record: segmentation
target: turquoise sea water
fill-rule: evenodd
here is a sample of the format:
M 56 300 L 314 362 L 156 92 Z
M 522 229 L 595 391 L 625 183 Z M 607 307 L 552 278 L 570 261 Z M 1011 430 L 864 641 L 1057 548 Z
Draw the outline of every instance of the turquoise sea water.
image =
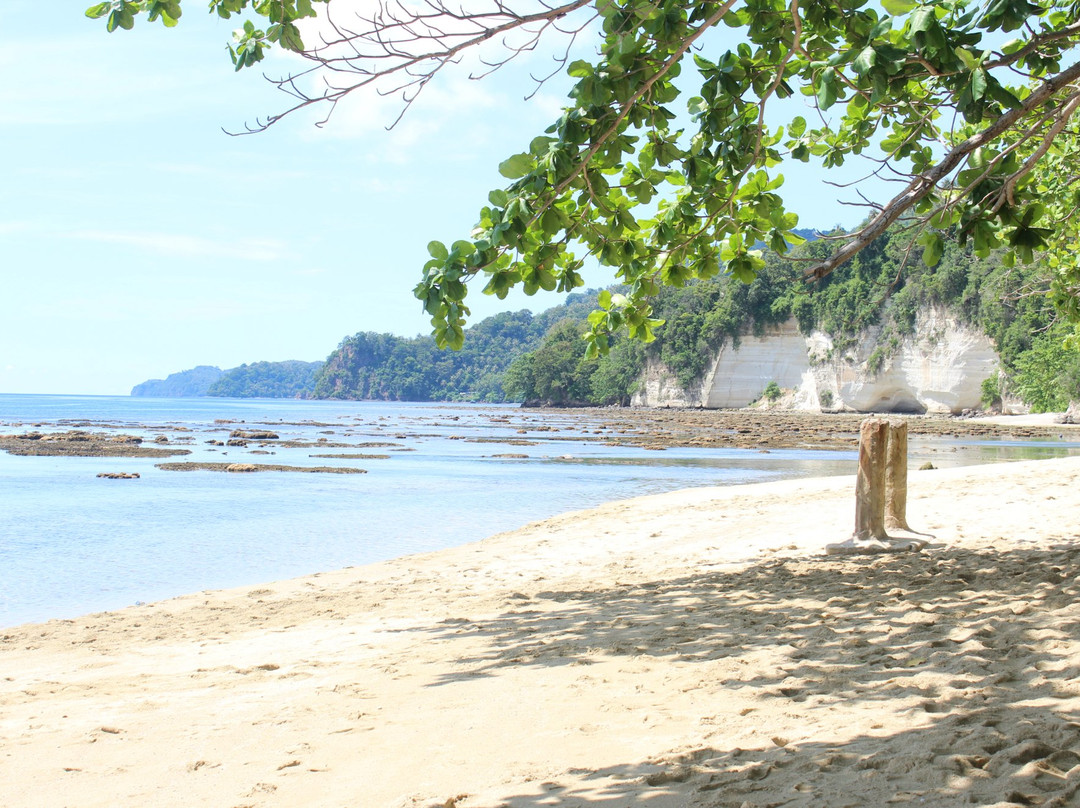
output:
M 582 426 L 571 414 L 526 412 L 510 407 L 359 402 L 0 395 L 0 434 L 81 429 L 142 435 L 148 442 L 161 434 L 193 451 L 190 456 L 169 458 L 17 457 L 0 452 L 0 627 L 121 607 L 191 592 L 281 579 L 462 544 L 545 517 L 611 500 L 694 486 L 747 483 L 795 477 L 854 473 L 854 452 L 674 449 L 658 452 L 583 440 Z M 367 469 L 367 474 L 337 474 L 175 472 L 154 468 L 162 460 L 353 466 Z M 959 447 L 947 457 L 953 464 L 1070 452 L 1070 446 L 985 444 Z M 206 441 L 226 439 L 236 429 L 272 429 L 284 440 L 348 443 L 349 448 L 215 447 Z M 386 459 L 318 459 L 310 454 L 387 453 Z M 98 472 L 139 472 L 139 480 L 98 480 Z M 492 455 L 512 453 L 527 457 L 497 458 Z

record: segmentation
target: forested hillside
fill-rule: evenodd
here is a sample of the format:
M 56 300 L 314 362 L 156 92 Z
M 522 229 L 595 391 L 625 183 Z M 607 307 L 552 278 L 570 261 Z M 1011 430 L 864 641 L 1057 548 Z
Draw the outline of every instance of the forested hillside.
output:
M 183 397 L 204 396 L 208 388 L 222 376 L 223 372 L 219 367 L 201 365 L 191 369 L 170 374 L 166 379 L 151 379 L 136 385 L 132 389 L 130 395 L 135 396 L 173 398 Z
M 430 336 L 407 338 L 364 331 L 343 340 L 318 373 L 314 384 L 314 397 L 325 398 L 428 401 L 433 400 L 504 401 L 503 374 L 515 358 L 539 345 L 550 328 L 561 319 L 582 320 L 595 305 L 596 291 L 569 294 L 565 303 L 535 315 L 528 311 L 500 313 L 469 327 L 463 349 L 459 351 L 439 350 Z
M 933 304 L 944 305 L 989 335 L 1001 357 L 1007 390 L 1040 411 L 1064 409 L 1070 400 L 1080 399 L 1080 353 L 1062 346 L 1072 327 L 1058 320 L 1046 295 L 1046 269 L 1037 265 L 1005 267 L 999 257 L 977 260 L 969 248 L 948 240 L 941 261 L 931 269 L 922 264 L 920 250 L 909 251 L 910 236 L 896 229 L 871 245 L 848 264 L 816 283 L 804 282 L 801 268 L 829 253 L 829 241 L 809 242 L 785 257 L 765 253 L 765 267 L 749 286 L 724 275 L 676 289 L 662 289 L 653 315 L 666 321 L 648 347 L 618 339 L 608 356 L 597 362 L 585 360 L 585 342 L 578 337 L 587 327 L 584 316 L 558 325 L 537 349 L 515 360 L 503 383 L 510 397 L 548 404 L 608 404 L 628 401 L 644 368 L 646 352 L 662 360 L 685 386 L 701 376 L 725 341 L 738 342 L 740 334 L 761 332 L 766 326 L 795 318 L 804 334 L 819 329 L 833 336 L 836 350 L 843 350 L 864 327 L 881 324 L 880 346 L 871 357 L 871 370 L 899 348 L 901 338 L 912 333 L 918 308 Z M 986 404 L 990 404 L 1003 392 L 992 383 L 984 388 Z
M 289 360 L 277 362 L 264 361 L 247 364 L 228 370 L 206 390 L 205 396 L 244 398 L 309 398 L 315 386 L 315 376 L 324 363 Z

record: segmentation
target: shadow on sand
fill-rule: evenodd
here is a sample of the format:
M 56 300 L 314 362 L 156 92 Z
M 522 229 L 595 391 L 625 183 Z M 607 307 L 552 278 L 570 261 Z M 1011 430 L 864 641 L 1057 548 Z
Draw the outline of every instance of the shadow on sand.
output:
M 908 710 L 905 730 L 754 749 L 724 748 L 712 732 L 697 751 L 603 770 L 572 772 L 567 785 L 549 782 L 534 793 L 507 796 L 506 805 L 717 806 L 736 808 L 919 805 L 1080 806 L 1080 648 L 1080 547 L 1001 552 L 940 548 L 921 553 L 874 557 L 771 560 L 739 570 L 590 591 L 547 591 L 509 601 L 505 612 L 487 621 L 450 620 L 426 631 L 433 640 L 469 634 L 485 639 L 485 653 L 460 661 L 464 667 L 429 684 L 433 687 L 494 674 L 504 667 L 585 664 L 599 656 L 656 657 L 687 665 L 749 655 L 766 648 L 781 651 L 783 663 L 770 670 L 711 684 L 733 689 L 752 687 L 759 698 L 775 699 L 800 712 L 871 703 L 885 712 Z

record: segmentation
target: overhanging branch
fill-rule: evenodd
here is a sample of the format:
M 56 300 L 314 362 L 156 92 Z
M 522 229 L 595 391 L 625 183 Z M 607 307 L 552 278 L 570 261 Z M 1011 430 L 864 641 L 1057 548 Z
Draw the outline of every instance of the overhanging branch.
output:
M 804 272 L 808 279 L 821 279 L 854 256 L 882 234 L 891 224 L 937 188 L 940 183 L 957 169 L 968 155 L 1003 135 L 1061 90 L 1080 77 L 1080 63 L 1076 63 L 1037 87 L 1016 107 L 1003 114 L 987 128 L 957 145 L 936 165 L 914 177 L 902 193 L 893 198 L 870 222 L 858 230 L 834 255 Z

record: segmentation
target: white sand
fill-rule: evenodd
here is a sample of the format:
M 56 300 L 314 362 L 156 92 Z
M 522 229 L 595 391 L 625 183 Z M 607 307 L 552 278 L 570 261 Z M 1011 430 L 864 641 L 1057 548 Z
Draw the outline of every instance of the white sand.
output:
M 937 536 L 923 553 L 880 557 L 824 557 L 821 548 L 851 534 L 854 478 L 795 481 L 733 488 L 696 489 L 617 503 L 540 522 L 466 547 L 253 588 L 193 595 L 162 603 L 0 632 L 0 806 L 592 806 L 931 806 L 1080 804 L 1080 526 L 1080 458 L 911 473 L 910 523 Z

